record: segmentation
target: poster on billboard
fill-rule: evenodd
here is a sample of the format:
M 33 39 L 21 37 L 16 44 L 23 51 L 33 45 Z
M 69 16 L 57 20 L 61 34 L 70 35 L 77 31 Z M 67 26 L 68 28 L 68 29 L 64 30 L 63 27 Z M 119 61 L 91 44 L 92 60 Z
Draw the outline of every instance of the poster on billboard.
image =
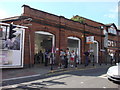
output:
M 1 29 L 2 33 L 0 39 L 1 44 L 2 44 L 0 48 L 1 52 L 0 53 L 0 68 L 10 68 L 23 67 L 23 63 L 24 49 L 24 37 L 25 29 L 23 28 L 15 28 L 16 33 L 15 31 L 14 35 L 15 33 L 15 37 L 10 39 L 8 38 L 9 36 L 9 27 L 5 26 L 1 26 L 3 27 L 0 27 L 2 30 Z

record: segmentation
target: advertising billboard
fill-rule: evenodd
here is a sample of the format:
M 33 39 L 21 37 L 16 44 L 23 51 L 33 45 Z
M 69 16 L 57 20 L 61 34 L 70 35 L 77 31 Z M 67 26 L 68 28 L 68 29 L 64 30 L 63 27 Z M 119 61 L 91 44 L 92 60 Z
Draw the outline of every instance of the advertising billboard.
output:
M 15 33 L 15 37 L 9 39 L 9 33 L 10 29 L 9 31 L 9 26 L 0 26 L 1 33 L 0 40 L 1 44 L 0 47 L 1 45 L 0 50 L 0 68 L 14 68 L 19 67 L 17 68 L 22 67 L 23 67 L 23 63 L 24 51 L 24 39 L 25 29 L 23 28 L 17 28 L 19 27 L 14 28 L 15 32 L 14 35 Z

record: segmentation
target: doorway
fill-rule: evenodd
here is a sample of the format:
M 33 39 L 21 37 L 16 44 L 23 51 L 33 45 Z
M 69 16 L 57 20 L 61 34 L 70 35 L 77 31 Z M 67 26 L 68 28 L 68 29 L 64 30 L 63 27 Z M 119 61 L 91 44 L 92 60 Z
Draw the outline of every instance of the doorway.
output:
M 67 45 L 71 53 L 72 49 L 73 50 L 76 52 L 78 57 L 79 63 L 81 62 L 80 59 L 80 39 L 76 37 L 71 37 L 73 36 L 69 37 L 68 38 L 68 43 L 67 41 L 68 45 Z
M 48 32 L 40 31 L 36 31 L 35 34 L 35 49 L 34 47 L 35 51 L 34 53 L 35 57 L 34 60 L 35 64 L 41 64 L 45 62 L 45 54 L 44 56 L 46 50 L 47 51 L 51 51 L 53 46 L 54 46 L 55 39 L 54 35 Z
M 94 62 L 98 63 L 98 49 L 99 51 L 98 42 L 96 41 L 94 41 L 93 44 L 90 44 L 90 50 L 94 51 L 93 52 L 94 58 Z

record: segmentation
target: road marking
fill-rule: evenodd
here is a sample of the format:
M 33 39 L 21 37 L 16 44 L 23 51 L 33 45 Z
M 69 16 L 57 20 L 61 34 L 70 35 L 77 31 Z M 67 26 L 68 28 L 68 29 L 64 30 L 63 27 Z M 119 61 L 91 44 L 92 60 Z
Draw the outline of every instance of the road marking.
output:
M 14 88 L 18 86 L 17 85 L 13 85 L 10 87 Z
M 64 71 L 56 72 L 55 73 L 54 69 L 52 73 L 49 73 L 45 76 L 50 76 L 56 74 L 67 73 L 68 72 L 75 71 L 88 70 L 96 68 L 94 67 L 91 67 L 87 68 L 76 68 L 71 70 L 70 68 L 70 70 L 66 70 L 62 69 L 60 69 Z
M 86 70 L 97 68 L 95 66 L 94 67 L 84 68 L 77 68 L 72 70 L 68 70 L 57 72 L 56 71 L 56 70 L 51 71 L 51 73 L 45 75 L 48 76 L 56 74 L 60 74 L 64 72 L 64 73 L 67 72 L 73 71 Z M 35 75 L 25 76 L 21 77 L 11 78 L 7 79 L 3 79 L 2 81 L 6 81 L 19 79 L 27 78 L 31 77 L 40 76 L 42 74 L 37 74 Z M 64 69 L 63 68 L 63 70 L 64 70 Z
M 7 79 L 3 79 L 2 81 L 6 81 L 19 79 L 27 78 L 31 77 L 40 76 L 42 74 L 35 74 L 37 75 L 33 75 L 27 76 L 19 77 Z
M 102 87 L 105 88 L 107 87 Z
M 107 78 L 107 74 L 103 74 L 103 75 L 97 77 L 106 78 Z
M 84 82 L 81 82 L 82 85 Z

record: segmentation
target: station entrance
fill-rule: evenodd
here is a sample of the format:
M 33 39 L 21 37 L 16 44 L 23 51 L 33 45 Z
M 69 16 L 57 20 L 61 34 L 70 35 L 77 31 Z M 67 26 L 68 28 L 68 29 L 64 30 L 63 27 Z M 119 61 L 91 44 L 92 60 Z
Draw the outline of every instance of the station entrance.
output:
M 35 54 L 34 58 L 35 56 L 34 60 L 34 64 L 43 64 L 45 61 L 45 52 L 47 51 L 51 51 L 52 50 L 52 46 L 54 46 L 54 35 L 48 32 L 38 31 L 36 31 L 35 34 L 35 49 L 34 56 Z
M 70 51 L 70 53 L 73 49 L 74 51 L 77 55 L 78 56 L 79 64 L 81 62 L 80 59 L 80 39 L 76 37 L 68 37 L 68 45 L 67 45 Z
M 94 62 L 97 63 L 98 63 L 98 49 L 99 51 L 98 46 L 98 42 L 96 41 L 94 41 L 93 44 L 90 44 L 90 54 L 91 56 L 90 59 L 92 63 L 94 58 Z

